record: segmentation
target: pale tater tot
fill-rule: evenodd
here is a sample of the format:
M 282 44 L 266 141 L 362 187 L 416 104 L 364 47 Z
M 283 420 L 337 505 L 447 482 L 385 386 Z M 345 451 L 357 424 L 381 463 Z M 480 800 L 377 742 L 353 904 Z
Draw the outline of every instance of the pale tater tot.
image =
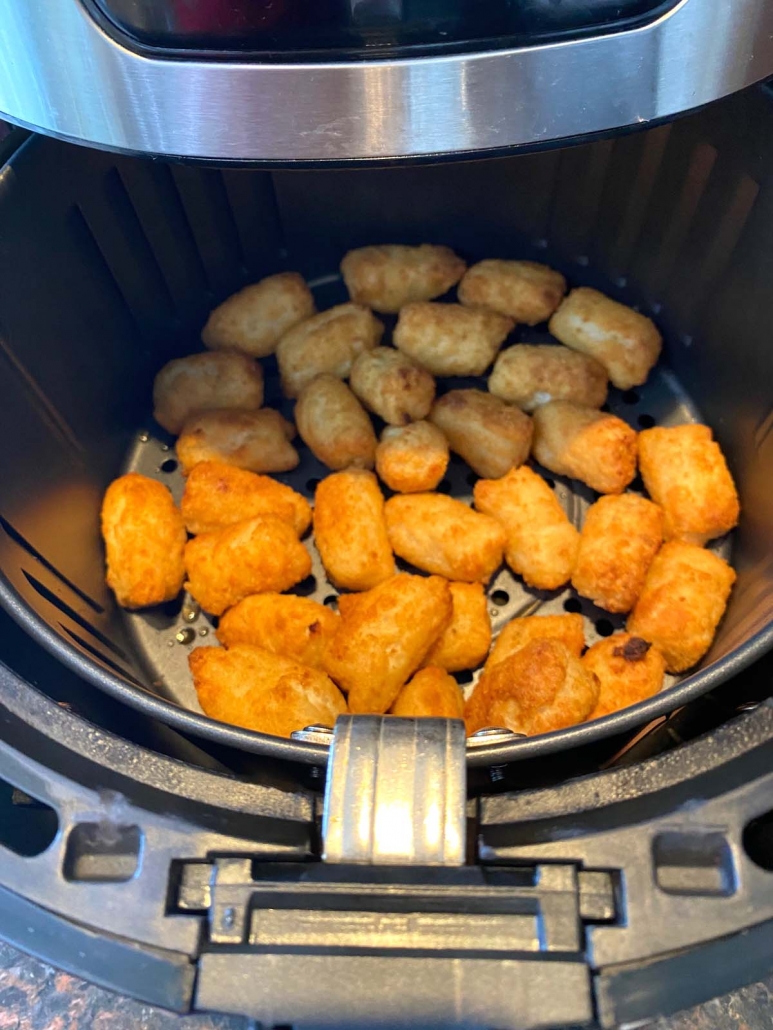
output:
M 513 319 L 493 311 L 450 303 L 415 302 L 401 308 L 393 337 L 395 346 L 436 376 L 481 376 L 494 359 L 500 347 L 515 325 Z
M 303 580 L 312 571 L 310 554 L 299 540 L 292 526 L 273 516 L 262 516 L 235 524 L 221 531 L 199 535 L 188 542 L 185 548 L 185 562 L 188 578 L 186 588 L 206 612 L 219 616 L 227 609 L 251 594 L 263 592 L 283 592 Z
M 502 727 L 530 736 L 562 729 L 583 722 L 595 708 L 599 695 L 599 681 L 566 646 L 555 640 L 538 640 L 531 643 L 485 671 L 466 705 L 465 717 L 468 736 L 485 727 Z
M 347 379 L 356 356 L 377 346 L 385 328 L 368 308 L 358 304 L 346 303 L 322 312 L 295 326 L 279 341 L 276 350 L 283 392 L 287 397 L 296 398 L 303 387 L 318 375 L 325 373 L 341 379 Z
M 348 695 L 349 708 L 354 713 L 382 714 L 390 708 L 405 683 L 421 664 L 429 650 L 450 622 L 452 615 L 451 593 L 447 582 L 439 577 L 398 574 L 370 591 L 355 596 L 351 605 L 340 605 L 340 626 L 325 651 L 323 662 L 326 672 Z
M 237 292 L 212 311 L 202 333 L 202 342 L 210 349 L 234 349 L 259 358 L 273 353 L 280 338 L 295 325 L 315 313 L 314 299 L 303 277 L 298 272 L 283 272 L 268 277 Z
M 566 400 L 592 408 L 599 408 L 606 402 L 608 379 L 605 367 L 593 358 L 562 346 L 517 344 L 499 354 L 488 382 L 488 389 L 492 394 L 529 412 L 552 400 Z
M 621 493 L 635 477 L 637 456 L 637 434 L 630 426 L 615 416 L 565 401 L 552 401 L 536 409 L 533 415 L 534 429 L 532 452 L 538 462 L 555 473 L 578 479 L 600 493 L 607 494 Z
M 396 313 L 409 302 L 430 300 L 443 294 L 458 282 L 464 273 L 467 264 L 448 247 L 423 244 L 419 246 L 395 245 L 368 246 L 349 251 L 341 261 L 341 272 L 352 301 L 363 304 L 381 313 Z
M 359 356 L 353 364 L 349 381 L 351 389 L 366 407 L 391 425 L 404 426 L 411 422 L 425 418 L 429 412 L 435 396 L 435 382 L 430 373 L 399 351 L 388 347 L 378 347 Z
M 478 510 L 497 519 L 507 533 L 505 559 L 512 570 L 522 577 L 529 586 L 543 590 L 554 590 L 568 582 L 576 561 L 580 536 L 576 528 L 571 524 L 553 491 L 542 478 L 526 466 L 511 470 L 501 479 L 481 479 L 474 485 L 474 504 Z
M 261 407 L 264 395 L 263 371 L 260 365 L 251 358 L 236 351 L 218 351 L 191 355 L 170 361 L 156 375 L 153 388 L 154 418 L 164 429 L 175 435 L 180 433 L 186 421 L 196 413 L 218 409 L 236 409 L 253 410 Z
M 201 462 L 192 469 L 186 483 L 181 503 L 182 517 L 189 532 L 194 535 L 219 531 L 238 522 L 264 515 L 274 516 L 291 525 L 299 537 L 305 533 L 311 523 L 311 507 L 303 496 L 289 487 L 267 476 L 260 475 L 217 462 Z
M 406 718 L 417 718 L 430 717 L 456 719 L 464 719 L 464 701 L 462 692 L 456 681 L 441 667 L 427 667 L 418 671 L 413 677 L 401 690 L 391 708 L 391 715 Z
M 353 469 L 336 473 L 323 479 L 316 489 L 313 519 L 315 542 L 325 569 L 332 582 L 339 588 L 357 591 L 369 590 L 395 574 L 395 563 L 387 532 L 384 511 L 384 500 L 375 475 L 369 471 Z
M 183 554 L 186 538 L 182 517 L 176 506 L 169 490 L 161 483 L 136 473 L 129 473 L 112 482 L 105 493 L 101 510 L 101 527 L 106 549 L 107 567 L 107 584 L 113 591 L 119 604 L 124 608 L 135 609 L 166 602 L 176 597 L 182 587 L 184 576 Z
M 242 644 L 229 649 L 204 647 L 194 649 L 189 656 L 189 665 L 200 704 L 205 714 L 214 719 L 275 736 L 289 737 L 292 732 L 313 725 L 334 726 L 337 716 L 346 712 L 346 702 L 340 691 L 324 672 L 306 667 L 290 658 L 274 654 L 262 648 Z
M 635 637 L 628 633 L 617 633 L 595 643 L 582 658 L 583 665 L 598 678 L 600 687 L 598 701 L 588 719 L 596 719 L 644 700 L 659 692 L 663 684 L 665 668 L 665 660 L 658 649 L 640 637 Z
M 655 502 L 663 508 L 665 515 L 664 532 L 666 539 L 678 539 L 699 545 L 728 532 L 737 525 L 740 510 L 737 491 L 723 455 L 708 426 L 697 424 L 688 424 L 668 428 L 656 427 L 639 433 L 639 466 L 646 489 Z
M 540 263 L 529 261 L 488 259 L 471 266 L 462 279 L 458 291 L 459 300 L 466 305 L 483 307 L 513 318 L 517 322 L 532 326 L 548 320 L 558 306 L 566 291 L 566 281 L 561 274 Z
M 392 490 L 403 493 L 427 492 L 435 489 L 445 474 L 449 460 L 449 447 L 445 436 L 437 427 L 426 421 L 417 421 L 404 427 L 387 426 L 383 431 L 375 455 L 376 471 L 383 482 Z
M 294 425 L 273 409 L 264 408 L 254 411 L 223 409 L 200 413 L 187 420 L 176 443 L 176 452 L 184 475 L 188 475 L 195 465 L 204 461 L 216 461 L 258 473 L 289 471 L 299 465 L 299 455 L 290 442 L 296 434 Z
M 644 383 L 659 357 L 662 346 L 662 337 L 653 322 L 647 317 L 591 288 L 581 287 L 571 291 L 551 319 L 549 325 L 550 332 L 563 344 L 593 357 L 604 365 L 613 384 L 620 389 L 626 390 Z
M 429 418 L 445 435 L 451 449 L 462 457 L 478 475 L 495 479 L 527 460 L 532 440 L 533 428 L 530 418 L 519 409 L 480 389 L 452 390 L 438 399 L 432 407 Z
M 385 511 L 389 539 L 395 553 L 418 568 L 449 579 L 467 582 L 487 582 L 502 560 L 505 538 L 504 530 L 495 519 L 474 511 L 465 504 L 442 494 L 425 493 L 394 496 L 386 502 Z
M 333 470 L 341 470 L 349 467 L 374 468 L 377 440 L 370 417 L 346 384 L 332 375 L 321 375 L 304 387 L 295 405 L 295 418 L 299 434 L 318 459 Z
M 665 657 L 667 672 L 681 673 L 696 664 L 709 649 L 722 616 L 736 575 L 732 568 L 720 557 L 696 545 L 677 541 L 669 541 L 663 545 L 650 566 L 641 594 L 627 622 L 628 632 L 656 645 Z
M 490 669 L 501 661 L 537 640 L 555 640 L 560 642 L 573 654 L 579 658 L 585 646 L 583 620 L 581 615 L 576 613 L 569 614 L 521 617 L 513 619 L 503 627 L 496 639 L 486 664 L 486 669 Z
M 450 587 L 453 607 L 451 622 L 428 654 L 425 662 L 425 666 L 436 666 L 451 672 L 474 669 L 486 658 L 491 644 L 492 632 L 487 600 L 483 586 L 479 583 L 451 582 Z
M 276 654 L 283 655 L 311 668 L 322 668 L 322 657 L 324 649 L 338 627 L 338 615 L 329 608 L 307 597 L 272 593 L 250 595 L 226 611 L 219 621 L 217 632 L 218 639 L 227 649 L 243 644 L 253 645 Z

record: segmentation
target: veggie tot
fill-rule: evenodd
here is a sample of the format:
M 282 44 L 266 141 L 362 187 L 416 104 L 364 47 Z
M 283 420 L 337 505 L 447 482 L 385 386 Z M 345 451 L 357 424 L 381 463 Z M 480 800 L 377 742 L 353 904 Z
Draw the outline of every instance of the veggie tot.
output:
M 626 390 L 644 383 L 659 357 L 662 346 L 662 337 L 652 321 L 647 317 L 591 288 L 581 287 L 571 291 L 550 320 L 549 331 L 563 344 L 597 359 L 606 369 L 613 384 L 620 389 Z
M 582 662 L 586 669 L 597 676 L 600 687 L 598 701 L 588 720 L 596 719 L 644 700 L 659 692 L 663 686 L 665 661 L 659 650 L 641 638 L 627 633 L 618 633 L 594 643 L 582 658 Z
M 474 389 L 451 391 L 438 399 L 432 407 L 429 418 L 445 435 L 451 449 L 460 455 L 478 475 L 496 479 L 527 460 L 532 439 L 533 427 L 530 418 L 517 408 L 506 403 L 486 392 Z
M 566 291 L 566 281 L 561 274 L 542 264 L 529 261 L 488 259 L 474 265 L 466 272 L 459 286 L 458 295 L 461 302 L 466 305 L 483 307 L 513 318 L 516 322 L 525 323 L 532 326 L 547 320 L 557 308 Z
M 408 357 L 393 348 L 379 347 L 358 356 L 352 367 L 350 378 L 350 387 L 366 408 L 375 413 L 391 425 L 404 426 L 414 421 L 423 419 L 429 412 L 435 396 L 435 383 L 432 376 Z
M 512 570 L 521 576 L 530 587 L 543 590 L 553 590 L 565 584 L 570 578 L 576 561 L 581 535 L 570 522 L 553 491 L 542 478 L 526 466 L 511 470 L 501 479 L 481 479 L 474 485 L 474 504 L 478 510 L 496 519 L 506 531 L 505 559 Z
M 263 373 L 260 365 L 249 357 L 235 351 L 219 351 L 211 353 L 195 354 L 171 361 L 162 368 L 155 378 L 153 390 L 154 418 L 168 432 L 178 435 L 189 418 L 195 414 L 216 409 L 236 409 L 253 410 L 261 407 L 264 395 Z
M 424 492 L 434 490 L 445 474 L 449 460 L 449 448 L 445 436 L 437 427 L 426 421 L 417 421 L 403 427 L 387 426 L 383 431 L 375 455 L 376 471 L 383 482 L 392 490 L 403 493 Z
M 464 274 L 466 263 L 447 247 L 423 244 L 419 246 L 395 245 L 368 246 L 348 251 L 341 263 L 341 272 L 352 301 L 363 304 L 381 313 L 396 313 L 409 302 L 430 300 L 447 292 Z
M 334 471 L 350 467 L 373 468 L 377 441 L 370 418 L 347 385 L 335 377 L 327 374 L 318 377 L 302 389 L 295 408 L 295 418 L 299 434 L 318 459 Z
M 492 631 L 486 596 L 482 584 L 453 582 L 449 584 L 452 598 L 452 620 L 425 659 L 425 666 L 437 666 L 449 672 L 456 672 L 475 668 L 486 658 L 491 644 Z
M 444 669 L 430 666 L 419 670 L 401 690 L 391 708 L 391 715 L 407 718 L 435 717 L 439 718 L 464 719 L 464 702 L 462 692 L 458 684 Z
M 259 647 L 274 654 L 283 655 L 311 668 L 322 668 L 322 657 L 325 646 L 337 629 L 339 618 L 331 609 L 306 597 L 273 593 L 250 595 L 232 607 L 221 617 L 217 630 L 217 638 L 227 649 L 246 644 Z
M 562 346 L 517 344 L 499 354 L 488 382 L 489 392 L 529 413 L 550 400 L 566 400 L 592 408 L 599 408 L 606 402 L 608 378 L 605 368 L 593 358 Z
M 542 640 L 554 640 L 560 642 L 574 655 L 579 658 L 585 646 L 583 620 L 580 614 L 573 613 L 562 615 L 534 616 L 514 618 L 502 628 L 495 642 L 486 664 L 486 669 L 490 669 L 501 661 L 535 641 Z
M 637 434 L 630 426 L 615 416 L 563 401 L 553 401 L 537 408 L 533 415 L 534 433 L 532 452 L 538 462 L 554 473 L 581 480 L 599 493 L 612 494 L 622 493 L 636 475 Z
M 493 311 L 449 303 L 415 302 L 401 308 L 393 337 L 395 346 L 435 376 L 481 376 L 490 365 L 502 344 L 515 325 L 513 319 Z
M 663 545 L 650 566 L 641 594 L 627 622 L 628 632 L 655 645 L 664 655 L 667 672 L 679 673 L 695 665 L 709 649 L 722 616 L 736 575 L 732 568 L 720 557 L 696 545 L 677 541 L 669 541 Z
M 384 500 L 375 475 L 369 471 L 354 469 L 330 475 L 320 482 L 315 492 L 314 525 L 315 540 L 323 564 L 331 580 L 340 588 L 358 591 L 369 590 L 395 574 L 395 563 L 387 532 L 384 511 Z
M 723 455 L 708 426 L 695 424 L 665 428 L 657 427 L 639 433 L 639 464 L 645 487 L 651 496 L 663 509 L 665 514 L 664 531 L 666 539 L 677 539 L 700 545 L 731 530 L 737 525 L 740 509 L 736 488 Z
M 203 412 L 187 420 L 176 443 L 176 452 L 184 475 L 188 475 L 196 464 L 206 461 L 215 461 L 259 473 L 289 471 L 299 465 L 299 455 L 290 442 L 295 436 L 295 427 L 277 411 L 266 408 L 255 411 L 245 411 L 225 409 Z

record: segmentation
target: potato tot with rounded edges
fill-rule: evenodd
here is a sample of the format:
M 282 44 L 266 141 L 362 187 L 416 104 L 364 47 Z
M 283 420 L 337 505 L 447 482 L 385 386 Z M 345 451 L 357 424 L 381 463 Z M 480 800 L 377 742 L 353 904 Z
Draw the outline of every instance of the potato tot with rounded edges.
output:
M 543 590 L 554 590 L 568 582 L 576 561 L 580 537 L 578 531 L 569 521 L 554 492 L 541 477 L 526 466 L 511 470 L 501 479 L 480 479 L 474 486 L 474 501 L 476 509 L 498 520 L 506 532 L 505 559 L 512 570 L 522 577 L 529 586 Z
M 456 672 L 475 668 L 486 658 L 491 644 L 492 632 L 487 600 L 482 583 L 451 582 L 449 585 L 452 599 L 452 620 L 428 654 L 424 666 L 437 666 L 449 672 Z
M 302 276 L 296 272 L 282 272 L 265 278 L 238 291 L 213 310 L 202 332 L 202 342 L 210 349 L 234 349 L 254 357 L 261 358 L 273 353 L 279 340 L 293 326 L 315 313 L 315 301 Z
M 467 582 L 487 582 L 501 562 L 505 540 L 505 532 L 496 520 L 474 511 L 462 502 L 441 494 L 424 493 L 400 495 L 390 498 L 384 506 L 389 539 L 395 553 L 418 568 L 451 580 Z
M 677 541 L 670 541 L 664 544 L 650 565 L 642 591 L 627 622 L 627 631 L 657 646 L 664 656 L 668 673 L 680 673 L 694 666 L 709 649 L 726 606 L 736 575 L 733 569 L 720 557 L 696 545 Z
M 639 466 L 646 489 L 655 502 L 663 508 L 665 514 L 664 531 L 666 539 L 678 539 L 699 545 L 728 532 L 737 525 L 740 509 L 737 491 L 721 450 L 708 426 L 697 424 L 689 424 L 672 427 L 656 427 L 639 433 Z
M 290 471 L 299 465 L 299 455 L 290 442 L 296 434 L 294 425 L 273 409 L 264 408 L 254 411 L 223 409 L 200 413 L 187 420 L 176 443 L 176 452 L 184 475 L 188 475 L 196 464 L 206 461 L 215 461 L 258 473 Z
M 530 413 L 542 404 L 555 400 L 566 400 L 592 408 L 599 408 L 606 402 L 608 379 L 605 367 L 593 358 L 565 347 L 548 344 L 532 345 L 523 343 L 512 346 L 499 354 L 488 382 L 488 389 L 494 395 Z
M 589 355 L 604 365 L 613 384 L 623 390 L 643 384 L 659 358 L 662 346 L 662 337 L 653 322 L 647 317 L 591 288 L 581 287 L 571 291 L 550 320 L 549 330 L 560 342 L 573 349 Z
M 311 558 L 305 547 L 300 543 L 293 526 L 273 516 L 262 516 L 237 523 L 221 531 L 202 534 L 190 540 L 185 547 L 185 562 L 188 578 L 186 588 L 206 612 L 219 616 L 228 608 L 254 593 L 269 592 L 283 592 L 303 580 L 311 572 Z
M 617 633 L 592 645 L 581 659 L 584 667 L 597 676 L 600 687 L 598 701 L 588 720 L 599 718 L 644 700 L 659 692 L 664 684 L 665 660 L 658 649 L 640 637 L 635 637 L 628 633 Z
M 340 691 L 323 671 L 308 668 L 292 659 L 258 647 L 242 644 L 228 650 L 214 647 L 194 648 L 189 657 L 189 664 L 199 701 L 206 715 L 217 720 L 275 736 L 289 737 L 293 731 L 316 725 L 334 726 L 336 718 L 347 711 L 346 701 Z
M 387 426 L 383 431 L 375 455 L 376 471 L 383 482 L 392 490 L 403 493 L 427 492 L 435 489 L 445 474 L 449 460 L 449 448 L 445 436 L 437 427 L 426 421 L 418 421 L 406 426 Z
M 243 644 L 256 646 L 275 654 L 283 655 L 311 668 L 322 668 L 322 657 L 325 646 L 337 629 L 339 618 L 331 609 L 309 598 L 272 592 L 248 596 L 226 611 L 220 619 L 217 630 L 217 638 L 227 649 Z
M 101 527 L 106 549 L 107 567 L 106 581 L 122 607 L 132 609 L 142 608 L 172 600 L 181 590 L 184 578 L 183 554 L 186 538 L 182 517 L 176 506 L 169 490 L 159 482 L 136 473 L 128 473 L 112 482 L 105 493 L 101 509 Z
M 552 401 L 536 409 L 533 415 L 534 429 L 532 452 L 538 462 L 554 473 L 578 479 L 602 494 L 621 494 L 635 477 L 637 457 L 637 433 L 622 420 L 614 416 L 565 401 Z
M 292 526 L 299 538 L 305 533 L 311 523 L 311 507 L 304 497 L 289 487 L 267 476 L 260 475 L 217 462 L 200 462 L 190 471 L 181 502 L 182 517 L 189 532 L 194 535 L 219 531 L 237 523 L 259 516 L 269 515 L 276 517 Z
M 399 245 L 368 246 L 348 251 L 341 263 L 341 272 L 351 300 L 383 313 L 396 313 L 409 302 L 430 300 L 445 293 L 458 282 L 464 273 L 466 265 L 449 247 L 427 244 L 417 246 Z
M 463 277 L 458 290 L 459 299 L 464 305 L 478 306 L 495 311 L 512 318 L 517 322 L 532 326 L 548 320 L 558 306 L 566 291 L 566 281 L 561 274 L 542 264 L 530 261 L 488 259 L 471 266 Z
M 429 418 L 445 435 L 451 449 L 462 457 L 478 475 L 496 479 L 528 459 L 532 439 L 533 427 L 530 418 L 519 409 L 506 403 L 486 392 L 474 389 L 453 390 L 439 398 L 432 407 Z
M 326 672 L 348 695 L 349 708 L 354 713 L 382 714 L 390 708 L 405 683 L 421 664 L 429 650 L 450 622 L 452 615 L 451 593 L 447 581 L 435 576 L 426 577 L 398 574 L 368 592 L 354 596 L 352 605 L 340 605 L 340 626 L 325 650 L 323 661 Z
M 401 690 L 391 708 L 391 715 L 407 718 L 419 718 L 430 717 L 456 719 L 464 719 L 464 701 L 462 692 L 456 681 L 442 668 L 429 666 L 419 670 Z
M 321 375 L 303 388 L 295 406 L 295 418 L 299 434 L 318 459 L 334 471 L 350 467 L 373 469 L 377 440 L 370 417 L 346 384 L 331 375 Z
M 555 640 L 560 642 L 573 654 L 579 658 L 585 646 L 583 620 L 581 615 L 577 613 L 555 615 L 518 617 L 513 619 L 503 627 L 496 639 L 486 664 L 486 669 L 490 669 L 499 662 L 536 640 Z
M 414 421 L 423 419 L 429 412 L 435 396 L 435 381 L 429 373 L 401 352 L 390 347 L 378 347 L 359 356 L 353 364 L 349 381 L 350 387 L 366 408 L 379 416 L 390 425 L 404 426 Z
M 255 410 L 262 406 L 264 395 L 263 373 L 261 366 L 251 358 L 236 351 L 218 351 L 191 355 L 170 361 L 156 375 L 153 388 L 154 418 L 168 432 L 178 435 L 189 418 L 195 414 L 216 409 L 232 409 Z
M 291 329 L 279 342 L 276 349 L 283 392 L 289 398 L 296 398 L 305 385 L 321 374 L 329 374 L 341 379 L 346 379 L 357 356 L 377 346 L 384 331 L 383 323 L 366 307 L 351 303 L 339 305 L 315 315 Z
M 401 308 L 393 337 L 395 346 L 435 376 L 482 376 L 493 360 L 503 342 L 516 325 L 513 319 L 493 311 L 450 303 L 414 302 Z

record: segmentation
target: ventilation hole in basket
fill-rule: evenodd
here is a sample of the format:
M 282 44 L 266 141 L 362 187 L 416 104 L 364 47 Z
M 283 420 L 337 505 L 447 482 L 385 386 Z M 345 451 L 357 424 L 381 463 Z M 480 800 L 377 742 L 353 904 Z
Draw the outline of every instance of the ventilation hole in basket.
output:
M 145 689 L 143 685 L 114 661 L 101 652 L 78 634 L 73 631 L 60 622 L 59 626 L 76 644 L 100 662 L 106 665 L 123 678 L 140 688 Z
M 614 627 L 608 619 L 605 618 L 601 618 L 596 621 L 595 626 L 597 632 L 600 636 L 605 637 L 612 635 L 614 631 Z
M 176 471 L 178 467 L 178 463 L 175 459 L 169 458 L 164 461 L 160 466 L 160 471 L 167 473 L 172 473 Z
M 631 389 L 623 392 L 622 399 L 625 404 L 634 405 L 638 403 L 640 399 L 639 393 L 635 390 Z
M 570 597 L 563 602 L 563 607 L 566 612 L 571 613 L 581 613 L 582 609 L 581 603 L 578 598 Z
M 41 854 L 50 846 L 56 836 L 59 824 L 57 815 L 53 808 L 26 793 L 5 780 L 0 779 L 0 845 L 23 857 L 31 857 Z
M 128 657 L 118 646 L 99 630 L 93 626 L 76 611 L 49 589 L 35 577 L 23 569 L 23 574 L 30 585 L 42 598 L 50 603 L 79 626 L 98 640 L 122 660 L 128 661 Z
M 473 472 L 469 472 L 466 476 L 466 481 L 469 486 L 474 487 L 480 478 L 477 474 Z
M 510 596 L 506 591 L 499 589 L 493 591 L 490 597 L 493 604 L 501 608 L 508 604 L 510 600 Z
M 338 607 L 338 595 L 329 595 L 324 598 L 324 605 L 336 611 Z
M 457 683 L 461 686 L 465 686 L 472 682 L 473 678 L 473 673 L 469 670 L 464 670 L 459 672 L 453 673 L 453 675 Z
M 773 811 L 768 811 L 749 822 L 744 828 L 742 836 L 742 844 L 746 853 L 754 864 L 766 871 L 773 872 Z
M 656 423 L 656 421 L 653 416 L 647 413 L 643 413 L 638 416 L 637 423 L 643 429 L 648 429 L 654 427 Z
M 444 494 L 450 494 L 452 490 L 452 485 L 450 479 L 444 478 L 438 485 L 436 488 L 436 492 Z
M 310 492 L 314 493 L 316 489 L 319 485 L 321 481 L 319 478 L 309 478 L 306 483 L 306 487 Z
M 317 579 L 311 574 L 295 586 L 291 592 L 292 593 L 298 596 L 310 596 L 317 590 Z

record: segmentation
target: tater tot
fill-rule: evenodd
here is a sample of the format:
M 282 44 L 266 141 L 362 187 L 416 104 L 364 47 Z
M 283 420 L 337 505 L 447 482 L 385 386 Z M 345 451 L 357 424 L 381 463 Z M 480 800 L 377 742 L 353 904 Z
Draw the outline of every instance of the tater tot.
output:
M 402 426 L 424 418 L 429 412 L 435 396 L 435 382 L 430 373 L 399 351 L 389 347 L 378 347 L 359 356 L 353 364 L 349 381 L 351 389 L 366 407 L 391 425 Z
M 428 666 L 436 666 L 451 672 L 474 669 L 486 658 L 491 643 L 492 633 L 487 599 L 482 584 L 451 582 L 450 587 L 452 600 L 452 620 L 428 654 L 424 664 Z
M 536 640 L 555 640 L 560 642 L 573 654 L 579 658 L 585 646 L 583 620 L 581 615 L 577 613 L 522 617 L 513 619 L 503 627 L 496 639 L 486 664 L 486 669 L 490 669 L 499 662 Z
M 461 456 L 478 475 L 496 479 L 528 459 L 532 438 L 533 428 L 530 418 L 519 409 L 481 390 L 466 389 L 451 391 L 438 399 L 433 406 L 429 416 L 430 421 L 443 431 L 451 449 Z
M 164 429 L 175 435 L 179 434 L 187 420 L 194 414 L 215 409 L 236 409 L 253 410 L 261 407 L 264 395 L 263 374 L 261 366 L 251 358 L 236 351 L 219 351 L 192 355 L 171 361 L 162 368 L 155 378 L 153 389 L 154 418 Z
M 227 648 L 248 644 L 293 659 L 310 668 L 322 668 L 322 652 L 338 626 L 339 616 L 329 608 L 307 597 L 274 593 L 250 595 L 232 607 L 220 618 L 217 630 L 217 638 Z
M 290 471 L 299 464 L 299 455 L 290 442 L 295 435 L 295 426 L 274 409 L 264 408 L 256 411 L 221 409 L 198 414 L 187 420 L 176 443 L 176 452 L 184 475 L 188 475 L 194 466 L 203 461 L 216 461 L 258 473 Z
M 483 307 L 513 318 L 516 322 L 525 323 L 532 326 L 548 320 L 558 306 L 566 290 L 566 281 L 562 275 L 546 266 L 532 261 L 502 260 L 489 259 L 471 266 L 462 279 L 458 291 L 459 300 L 466 305 Z
M 735 572 L 724 560 L 711 552 L 692 544 L 670 540 L 663 545 L 651 564 L 641 593 L 634 609 L 627 622 L 627 631 L 657 646 L 665 658 L 667 671 L 674 673 L 682 672 L 696 664 L 709 649 L 722 616 L 735 578 Z
M 500 347 L 515 325 L 514 320 L 496 312 L 449 303 L 415 302 L 401 308 L 393 337 L 395 346 L 436 376 L 481 376 L 492 362 Z
M 286 397 L 296 398 L 303 387 L 318 375 L 325 373 L 340 379 L 348 377 L 353 363 L 358 355 L 377 346 L 385 328 L 368 308 L 358 304 L 346 303 L 322 312 L 295 326 L 279 342 L 276 349 L 283 391 Z
M 543 590 L 557 589 L 569 580 L 576 561 L 580 537 L 578 531 L 569 521 L 554 492 L 541 477 L 526 466 L 511 470 L 501 479 L 481 479 L 474 485 L 474 504 L 478 510 L 497 519 L 506 532 L 505 559 L 512 570 L 522 577 L 529 586 Z
M 259 358 L 273 353 L 280 338 L 293 326 L 314 314 L 315 306 L 313 297 L 302 276 L 295 272 L 283 272 L 268 277 L 237 292 L 212 311 L 202 333 L 202 342 L 210 349 L 234 349 Z
M 532 453 L 538 462 L 555 473 L 580 480 L 598 492 L 605 494 L 621 493 L 634 478 L 636 471 L 637 449 L 637 434 L 630 426 L 615 416 L 565 401 L 554 401 L 538 407 L 533 414 L 534 430 Z
M 315 541 L 322 561 L 329 578 L 337 587 L 357 591 L 369 590 L 395 574 L 395 563 L 387 532 L 384 511 L 384 500 L 375 475 L 369 471 L 353 469 L 336 473 L 323 479 L 316 488 L 313 520 Z
M 663 684 L 665 668 L 665 660 L 658 649 L 641 638 L 627 633 L 618 633 L 594 643 L 581 659 L 584 666 L 598 678 L 600 687 L 598 701 L 588 719 L 596 719 L 644 700 L 659 692 Z
M 251 594 L 263 592 L 281 592 L 290 588 L 308 576 L 311 570 L 311 558 L 305 547 L 300 543 L 293 527 L 273 516 L 262 516 L 235 524 L 219 532 L 205 533 L 190 540 L 185 547 L 185 561 L 188 577 L 186 588 L 206 612 L 219 616 L 227 609 Z
M 502 560 L 505 532 L 496 520 L 474 511 L 462 502 L 441 494 L 417 494 L 396 495 L 386 502 L 385 511 L 389 539 L 395 553 L 418 568 L 454 580 L 466 582 L 487 582 Z
M 366 593 L 356 595 L 353 605 L 341 605 L 340 626 L 324 652 L 323 662 L 325 670 L 348 695 L 349 709 L 355 713 L 382 714 L 390 708 L 405 683 L 421 664 L 427 653 L 452 619 L 452 602 L 448 583 L 439 577 L 398 574 Z
M 464 274 L 466 263 L 447 247 L 428 244 L 418 246 L 396 245 L 368 246 L 349 251 L 341 261 L 341 272 L 352 301 L 363 304 L 381 313 L 396 313 L 409 302 L 430 300 L 447 292 Z
M 620 389 L 626 390 L 644 383 L 661 352 L 662 337 L 652 321 L 647 317 L 591 288 L 581 287 L 571 291 L 551 319 L 549 325 L 550 332 L 563 344 L 593 357 L 604 365 L 613 384 Z
M 290 658 L 251 645 L 239 645 L 228 650 L 214 647 L 194 648 L 189 657 L 189 664 L 199 701 L 205 714 L 214 719 L 275 736 L 289 737 L 293 731 L 316 725 L 334 726 L 337 716 L 346 712 L 346 703 L 340 691 L 324 672 L 306 667 Z
M 101 526 L 106 548 L 107 566 L 107 584 L 113 591 L 119 604 L 125 608 L 134 609 L 162 603 L 174 599 L 182 588 L 184 576 L 183 554 L 186 538 L 182 516 L 175 505 L 170 491 L 159 482 L 136 473 L 129 473 L 112 482 L 105 493 L 101 511 Z
M 311 507 L 304 497 L 289 487 L 267 476 L 260 475 L 217 462 L 201 462 L 193 468 L 187 480 L 181 503 L 182 517 L 189 532 L 194 535 L 219 531 L 238 522 L 264 515 L 274 516 L 291 525 L 300 538 L 311 524 Z
M 517 344 L 499 354 L 488 382 L 488 389 L 492 394 L 529 412 L 552 400 L 566 400 L 592 408 L 600 408 L 607 399 L 608 378 L 604 366 L 593 358 L 562 346 Z
M 445 436 L 437 427 L 426 421 L 417 421 L 405 427 L 387 426 L 383 431 L 375 455 L 376 471 L 384 483 L 392 490 L 403 493 L 427 492 L 435 489 L 445 474 L 449 460 L 449 447 Z
M 728 532 L 737 524 L 740 510 L 737 491 L 723 455 L 708 426 L 697 424 L 690 424 L 666 428 L 656 427 L 639 433 L 639 466 L 646 489 L 655 502 L 662 506 L 665 514 L 664 531 L 665 539 L 678 539 L 699 545 Z
M 299 434 L 318 459 L 333 470 L 341 470 L 349 467 L 374 468 L 377 440 L 370 417 L 345 383 L 331 375 L 321 375 L 304 387 L 296 403 L 295 418 Z
M 407 718 L 435 717 L 439 718 L 464 719 L 464 701 L 462 692 L 456 681 L 441 667 L 427 667 L 418 671 L 413 677 L 401 690 L 391 708 L 391 715 Z

